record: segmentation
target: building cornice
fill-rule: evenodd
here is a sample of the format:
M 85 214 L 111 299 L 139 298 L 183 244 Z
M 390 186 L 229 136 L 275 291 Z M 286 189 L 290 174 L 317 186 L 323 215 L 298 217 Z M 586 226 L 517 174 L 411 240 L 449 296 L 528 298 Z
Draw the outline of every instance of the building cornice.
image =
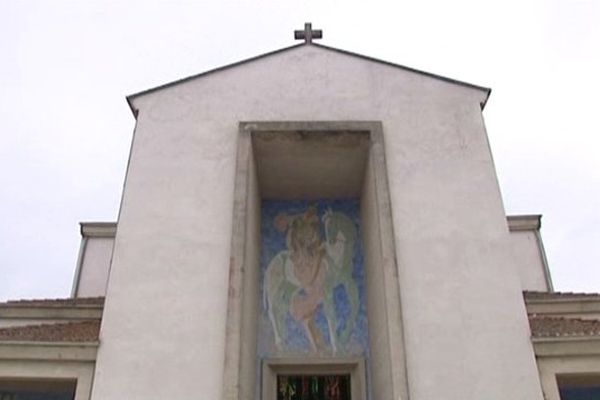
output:
M 19 341 L 0 341 L 0 360 L 54 361 L 59 362 L 75 361 L 94 362 L 96 358 L 99 342 L 41 342 Z
M 103 305 L 56 306 L 56 307 L 16 306 L 4 305 L 0 307 L 0 319 L 44 319 L 79 320 L 101 319 L 103 310 Z
M 535 354 L 538 357 L 582 356 L 596 356 L 600 355 L 600 336 L 562 336 L 558 337 L 546 337 L 532 338 L 532 342 Z

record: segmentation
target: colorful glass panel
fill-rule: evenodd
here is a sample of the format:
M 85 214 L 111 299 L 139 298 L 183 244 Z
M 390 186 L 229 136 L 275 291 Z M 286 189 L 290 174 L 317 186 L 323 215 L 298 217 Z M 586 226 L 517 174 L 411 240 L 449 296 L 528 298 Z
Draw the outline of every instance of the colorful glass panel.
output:
M 350 375 L 279 375 L 277 378 L 277 400 L 351 400 L 351 396 Z

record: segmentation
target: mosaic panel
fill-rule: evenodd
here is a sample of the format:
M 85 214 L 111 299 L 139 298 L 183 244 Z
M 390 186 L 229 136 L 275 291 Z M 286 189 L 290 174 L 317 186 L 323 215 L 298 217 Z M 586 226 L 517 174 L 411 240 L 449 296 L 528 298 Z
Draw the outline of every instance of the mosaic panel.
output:
M 368 342 L 365 305 L 365 291 L 362 248 L 360 233 L 359 201 L 355 199 L 338 199 L 311 201 L 282 201 L 266 200 L 262 202 L 261 227 L 261 287 L 262 301 L 258 348 L 260 357 L 295 354 L 325 356 L 330 355 L 344 356 L 355 355 L 366 356 Z

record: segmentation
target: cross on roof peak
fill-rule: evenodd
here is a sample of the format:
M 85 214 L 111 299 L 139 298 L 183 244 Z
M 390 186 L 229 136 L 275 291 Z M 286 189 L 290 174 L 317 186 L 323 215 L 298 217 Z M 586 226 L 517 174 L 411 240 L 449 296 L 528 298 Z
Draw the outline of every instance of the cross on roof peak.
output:
M 311 22 L 306 22 L 303 30 L 294 30 L 294 38 L 297 40 L 304 40 L 306 44 L 311 44 L 313 39 L 322 39 L 322 30 L 313 30 Z

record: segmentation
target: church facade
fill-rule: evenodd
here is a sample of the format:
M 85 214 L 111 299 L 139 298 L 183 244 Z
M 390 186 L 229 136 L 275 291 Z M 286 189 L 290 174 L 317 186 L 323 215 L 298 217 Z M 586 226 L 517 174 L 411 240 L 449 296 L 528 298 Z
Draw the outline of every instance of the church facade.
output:
M 554 293 L 540 236 L 540 216 L 506 216 L 482 116 L 489 89 L 313 43 L 320 34 L 308 28 L 296 36 L 305 42 L 127 97 L 136 122 L 118 223 L 81 223 L 82 242 L 71 299 L 17 301 L 0 304 L 0 399 L 98 400 L 164 398 L 193 399 L 328 399 L 332 400 L 525 399 L 573 400 L 600 393 L 600 295 Z

